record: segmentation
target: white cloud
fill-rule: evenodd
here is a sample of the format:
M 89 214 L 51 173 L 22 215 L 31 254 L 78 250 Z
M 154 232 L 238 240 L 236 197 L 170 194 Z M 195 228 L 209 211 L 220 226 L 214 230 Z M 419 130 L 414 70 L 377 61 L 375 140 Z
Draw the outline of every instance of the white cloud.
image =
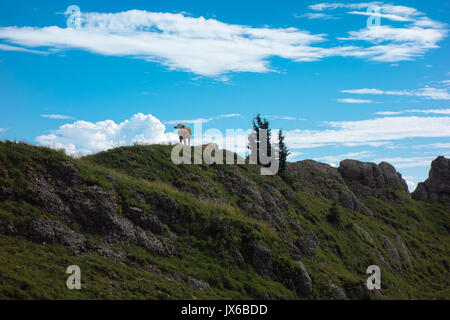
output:
M 383 94 L 384 92 L 380 90 L 376 89 L 355 89 L 353 90 L 342 90 L 340 91 L 344 93 L 361 94 Z
M 399 168 L 404 168 L 425 167 L 430 167 L 431 163 L 434 159 L 435 158 L 429 157 L 412 157 L 408 158 L 400 157 L 395 157 L 391 158 L 381 158 L 374 161 L 379 162 L 385 161 L 393 165 L 394 167 Z
M 202 123 L 206 123 L 211 121 L 215 119 L 214 117 L 209 117 L 211 118 L 201 118 L 185 120 L 175 120 L 165 121 L 164 123 L 169 125 L 176 124 L 181 124 L 188 123 L 186 124 Z
M 315 59 L 326 53 L 320 53 L 320 48 L 312 48 L 311 44 L 324 41 L 323 35 L 315 35 L 293 28 L 254 28 L 245 26 L 228 24 L 212 19 L 186 17 L 182 14 L 158 13 L 136 10 L 131 10 L 112 14 L 104 13 L 82 13 L 82 28 L 77 30 L 52 26 L 42 28 L 24 27 L 0 27 L 0 38 L 28 47 L 49 47 L 59 49 L 79 49 L 103 55 L 136 57 L 149 61 L 158 62 L 170 68 L 187 71 L 206 76 L 216 76 L 229 72 L 270 72 L 268 59 L 273 56 L 299 61 Z
M 302 15 L 293 15 L 297 18 L 317 19 L 324 20 L 336 19 L 337 18 L 333 16 L 328 14 L 322 13 L 306 13 Z
M 412 138 L 450 137 L 450 117 L 423 117 L 411 116 L 409 117 L 387 117 L 356 121 L 335 121 L 323 123 L 329 127 L 323 130 L 304 130 L 298 129 L 285 132 L 287 146 L 293 149 L 312 148 L 329 145 L 364 146 L 362 145 L 376 146 L 380 146 L 391 141 Z
M 65 115 L 55 114 L 41 114 L 41 117 L 52 119 L 73 119 L 73 117 Z
M 305 153 L 295 151 L 291 151 L 287 158 L 288 161 L 294 161 L 294 159 L 295 159 L 299 156 L 304 154 Z
M 429 145 L 431 148 L 442 149 L 446 149 L 446 148 L 450 149 L 450 143 L 434 143 Z
M 5 51 L 10 51 L 25 52 L 39 54 L 45 54 L 43 55 L 49 54 L 46 52 L 39 51 L 37 50 L 33 50 L 21 47 L 14 46 L 3 44 L 0 43 L 0 50 Z
M 343 103 L 360 104 L 366 104 L 373 103 L 373 101 L 372 100 L 360 99 L 345 98 L 343 99 L 337 99 L 338 102 Z
M 428 50 L 438 48 L 437 43 L 446 37 L 448 32 L 444 23 L 432 20 L 414 8 L 405 6 L 387 4 L 377 1 L 357 4 L 335 3 L 321 3 L 310 6 L 310 9 L 322 12 L 326 10 L 347 9 L 366 9 L 374 5 L 378 7 L 379 13 L 359 11 L 349 11 L 347 14 L 373 16 L 379 16 L 380 18 L 402 23 L 401 27 L 395 27 L 383 24 L 379 26 L 375 26 L 362 29 L 358 31 L 350 31 L 348 37 L 339 37 L 340 40 L 355 41 L 366 41 L 377 45 L 367 48 L 366 53 L 370 53 L 370 59 L 375 61 L 388 62 L 392 62 L 404 60 L 412 60 L 428 51 Z
M 52 147 L 57 149 L 61 148 L 65 149 L 68 154 L 75 155 L 86 155 L 116 147 L 136 143 L 148 144 L 161 143 L 176 142 L 178 137 L 175 133 L 165 133 L 166 128 L 159 120 L 150 114 L 146 115 L 139 113 L 129 119 L 117 124 L 111 120 L 107 120 L 94 123 L 86 121 L 79 121 L 69 124 L 64 124 L 50 134 L 38 136 L 36 139 L 40 144 Z
M 351 11 L 350 10 L 349 14 L 361 15 L 370 16 L 376 16 L 382 18 L 384 18 L 395 21 L 412 21 L 408 18 L 392 14 L 386 14 L 369 12 Z
M 411 113 L 415 113 L 432 114 L 439 114 L 450 115 L 450 109 L 429 109 L 427 110 L 406 110 L 405 112 Z
M 184 120 L 172 120 L 166 121 L 163 123 L 171 125 L 174 124 L 180 124 L 186 123 L 190 124 L 199 123 L 206 123 L 215 120 L 226 118 L 241 117 L 241 116 L 242 115 L 233 113 L 234 114 L 227 114 L 219 115 L 215 117 L 203 118 L 192 119 Z
M 417 179 L 414 177 L 407 176 L 403 176 L 404 180 L 405 180 L 407 185 L 410 192 L 412 192 L 416 189 L 417 183 Z
M 349 32 L 349 37 L 341 39 L 364 41 L 369 45 L 350 45 L 325 47 L 326 34 L 315 34 L 292 27 L 282 28 L 263 27 L 259 28 L 241 25 L 226 24 L 215 19 L 189 17 L 182 14 L 158 13 L 139 10 L 131 10 L 126 12 L 110 13 L 82 13 L 82 28 L 77 30 L 55 26 L 42 27 L 0 27 L 0 39 L 22 46 L 27 48 L 0 45 L 0 50 L 18 50 L 34 52 L 31 48 L 49 48 L 48 53 L 74 49 L 110 56 L 132 57 L 159 63 L 171 69 L 186 71 L 205 76 L 216 77 L 225 81 L 229 79 L 222 74 L 237 72 L 272 72 L 269 59 L 276 57 L 287 59 L 297 62 L 315 61 L 334 56 L 364 58 L 377 61 L 393 61 L 410 60 L 423 55 L 430 49 L 438 48 L 437 43 L 447 35 L 447 31 L 431 20 L 422 15 L 421 23 L 407 28 L 396 28 L 385 26 Z M 386 14 L 407 17 L 418 14 L 415 9 L 397 6 L 383 5 Z M 366 4 L 343 6 L 354 9 L 364 8 Z M 309 16 L 327 18 L 325 13 L 314 13 Z M 314 6 L 318 10 L 322 10 L 327 6 Z
M 358 152 L 355 152 L 337 155 L 331 156 L 324 156 L 316 158 L 313 159 L 317 161 L 322 161 L 328 163 L 338 163 L 343 160 L 348 159 L 357 159 L 355 160 L 363 159 L 367 159 L 367 158 L 372 156 L 373 154 L 372 152 L 366 151 L 362 151 Z
M 378 1 L 371 1 L 373 2 L 357 3 L 320 3 L 310 6 L 309 8 L 316 11 L 332 10 L 341 9 L 365 9 L 375 5 L 379 9 L 381 14 L 391 15 L 395 15 L 397 17 L 401 17 L 407 19 L 411 19 L 414 17 L 424 17 L 422 13 L 413 8 L 405 6 L 388 4 Z
M 295 120 L 299 121 L 304 120 L 306 119 L 301 118 L 286 116 L 264 116 L 262 117 L 267 119 L 282 120 Z
M 360 94 L 364 94 L 369 95 L 369 94 L 380 95 L 386 95 L 407 96 L 424 97 L 428 99 L 437 100 L 450 100 L 450 93 L 445 89 L 436 88 L 428 87 L 423 87 L 425 88 L 420 88 L 416 90 L 407 90 L 387 91 L 371 88 L 358 89 L 346 90 L 341 90 L 342 93 Z
M 377 112 L 374 114 L 379 115 L 383 115 L 387 116 L 392 115 L 397 115 L 402 114 L 401 110 L 400 112 L 384 111 L 385 112 Z
M 226 118 L 237 117 L 241 117 L 241 114 L 223 114 L 225 115 L 220 115 L 216 118 Z
M 450 115 L 450 109 L 427 109 L 419 110 L 415 109 L 417 110 L 411 110 L 393 111 L 389 111 L 377 112 L 374 114 L 381 115 L 398 115 L 406 113 L 414 113 L 431 114 Z

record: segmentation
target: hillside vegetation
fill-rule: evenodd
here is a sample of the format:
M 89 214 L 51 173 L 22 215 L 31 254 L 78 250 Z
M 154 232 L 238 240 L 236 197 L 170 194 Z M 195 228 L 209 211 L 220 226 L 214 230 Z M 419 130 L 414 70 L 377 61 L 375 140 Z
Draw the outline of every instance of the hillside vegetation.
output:
M 160 145 L 122 147 L 81 158 L 72 158 L 60 151 L 7 141 L 0 143 L 0 298 L 27 299 L 449 299 L 450 215 L 449 205 L 443 201 L 418 201 L 412 199 L 401 176 L 388 163 L 372 164 L 346 160 L 337 168 L 309 160 L 289 164 L 284 176 L 261 176 L 257 165 L 174 165 L 170 159 L 171 147 Z M 77 264 L 81 269 L 82 290 L 66 289 L 66 267 Z M 368 291 L 366 268 L 377 264 L 381 269 L 381 290 Z

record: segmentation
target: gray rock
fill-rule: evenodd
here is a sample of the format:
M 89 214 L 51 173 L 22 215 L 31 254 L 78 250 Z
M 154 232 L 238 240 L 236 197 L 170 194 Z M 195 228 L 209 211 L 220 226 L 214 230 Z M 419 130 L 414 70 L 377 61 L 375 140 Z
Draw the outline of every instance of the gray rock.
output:
M 384 242 L 384 246 L 388 253 L 394 263 L 394 266 L 397 271 L 401 272 L 401 264 L 400 257 L 397 250 L 390 240 L 386 237 L 383 237 Z
M 151 194 L 145 195 L 145 201 L 151 208 L 151 212 L 159 218 L 162 223 L 167 224 L 175 223 L 180 220 L 179 208 L 178 204 L 174 199 L 167 195 L 154 193 L 155 194 Z
M 272 272 L 272 255 L 270 251 L 263 245 L 258 243 L 254 247 L 253 249 L 252 264 L 256 272 L 263 277 L 267 279 L 270 279 Z
M 297 219 L 294 218 L 290 216 L 286 216 L 285 220 L 286 219 L 290 227 L 296 231 L 300 232 L 304 231 L 303 230 L 297 220 Z
M 110 182 L 112 185 L 115 181 L 113 177 L 110 173 L 109 173 L 105 173 L 104 175 L 108 182 Z
M 81 251 L 85 249 L 86 243 L 86 238 L 82 235 L 75 232 L 59 222 L 54 220 L 40 218 L 32 222 L 28 233 L 28 237 L 33 241 L 41 243 L 45 242 L 52 243 L 58 243 L 75 250 L 76 251 Z
M 154 215 L 150 212 L 144 212 L 140 209 L 135 207 L 131 207 L 127 210 L 126 217 L 129 219 L 136 225 L 140 227 L 145 230 L 149 230 L 157 234 L 161 234 L 165 232 L 164 226 L 161 222 L 158 217 Z
M 373 196 L 385 200 L 390 200 L 393 196 L 388 192 L 388 188 L 390 188 L 404 192 L 405 194 L 409 194 L 406 182 L 393 166 L 385 162 L 382 162 L 378 165 L 367 162 L 362 162 L 355 160 L 343 160 L 340 164 L 338 171 L 347 182 L 355 194 L 364 197 Z
M 389 263 L 384 257 L 379 250 L 375 248 L 374 251 L 376 261 L 377 260 L 382 264 L 380 265 L 387 267 L 389 269 L 391 269 L 391 267 Z
M 328 277 L 327 278 L 329 289 L 330 295 L 332 300 L 346 300 L 348 299 L 343 289 L 337 285 Z
M 243 266 L 245 264 L 245 260 L 243 256 L 239 250 L 237 248 L 233 247 L 229 250 L 231 256 L 239 266 Z
M 52 171 L 52 175 L 56 180 L 57 181 L 67 186 L 72 186 L 76 185 L 79 181 L 79 169 L 72 161 L 66 160 L 64 161 L 59 163 L 54 167 L 49 169 Z
M 353 223 L 353 225 L 356 231 L 371 244 L 374 244 L 374 242 L 369 233 L 365 230 L 355 223 Z
M 29 172 L 32 191 L 30 197 L 32 203 L 37 205 L 47 212 L 54 214 L 61 218 L 65 219 L 70 213 L 68 206 L 66 206 L 56 190 L 57 190 L 53 183 L 40 174 L 34 172 L 33 168 L 28 168 L 28 172 Z
M 300 259 L 294 262 L 300 267 L 300 273 L 295 285 L 296 285 L 297 290 L 304 295 L 304 296 L 309 297 L 312 295 L 312 291 L 313 287 L 312 281 L 305 266 Z
M 407 262 L 410 268 L 411 266 L 411 269 L 413 265 L 407 250 L 404 244 L 400 235 L 396 235 L 396 242 L 397 246 L 399 249 L 401 253 Z
M 171 254 L 160 240 L 150 231 L 145 231 L 138 227 L 135 230 L 134 240 L 133 238 L 127 239 L 132 242 L 140 246 L 141 246 L 149 252 L 154 253 L 165 256 L 169 256 Z
M 126 253 L 113 247 L 111 244 L 105 243 L 101 243 L 96 245 L 92 249 L 101 255 L 101 256 L 106 257 L 113 258 L 120 261 L 124 260 L 127 256 Z
M 438 201 L 446 203 L 450 206 L 450 159 L 440 156 L 433 161 L 429 173 L 429 177 L 425 182 L 419 183 L 416 189 L 412 194 L 413 199 L 417 200 L 430 201 Z
M 0 218 L 0 234 L 11 235 L 16 234 L 17 232 L 17 230 L 14 225 L 12 221 L 2 218 Z
M 204 291 L 210 288 L 210 285 L 206 282 L 202 280 L 197 279 L 190 276 L 188 276 L 187 281 L 190 284 L 196 288 L 202 291 Z
M 319 245 L 320 245 L 320 242 L 317 236 L 314 231 L 309 229 L 305 229 L 302 236 L 295 241 L 295 244 L 300 250 L 304 255 L 310 258 L 314 258 L 316 255 L 316 250 Z

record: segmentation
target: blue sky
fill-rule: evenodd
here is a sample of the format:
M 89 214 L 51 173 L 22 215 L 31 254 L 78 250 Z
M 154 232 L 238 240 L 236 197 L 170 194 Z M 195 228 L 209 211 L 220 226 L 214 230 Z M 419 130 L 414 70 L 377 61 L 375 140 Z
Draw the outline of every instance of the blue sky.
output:
M 1 1 L 0 6 L 0 139 L 14 139 L 66 149 L 71 154 L 85 154 L 136 141 L 146 143 L 166 143 L 174 138 L 173 123 L 182 122 L 188 124 L 203 118 L 203 129 L 248 129 L 252 116 L 259 112 L 268 117 L 273 128 L 283 128 L 292 155 L 290 160 L 314 159 L 336 165 L 345 158 L 376 162 L 389 161 L 402 173 L 411 188 L 427 176 L 431 160 L 440 155 L 449 156 L 450 144 L 450 45 L 448 34 L 450 2 L 424 1 L 322 3 L 318 1 L 139 1 L 40 1 Z M 80 29 L 68 28 L 66 10 L 73 3 L 81 8 Z M 368 27 L 368 6 L 379 10 L 380 26 Z

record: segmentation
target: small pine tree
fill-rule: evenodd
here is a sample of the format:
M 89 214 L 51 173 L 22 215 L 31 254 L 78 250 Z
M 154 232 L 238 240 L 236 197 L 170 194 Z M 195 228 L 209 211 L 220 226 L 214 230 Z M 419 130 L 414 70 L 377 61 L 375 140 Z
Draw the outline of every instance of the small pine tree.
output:
M 260 138 L 260 130 L 264 129 L 267 130 L 267 135 L 266 140 L 267 150 L 266 154 L 269 158 L 271 155 L 271 130 L 269 126 L 269 123 L 267 119 L 262 119 L 260 114 L 257 114 L 253 119 L 252 123 L 253 129 L 256 135 L 256 150 L 254 150 L 256 153 L 257 164 L 261 164 L 259 154 L 260 147 L 261 143 Z M 270 164 L 266 165 L 269 166 Z
M 280 129 L 278 135 L 279 150 L 278 154 L 279 160 L 279 174 L 282 175 L 285 171 L 287 158 L 290 153 L 284 141 L 285 137 L 283 134 L 282 129 Z

